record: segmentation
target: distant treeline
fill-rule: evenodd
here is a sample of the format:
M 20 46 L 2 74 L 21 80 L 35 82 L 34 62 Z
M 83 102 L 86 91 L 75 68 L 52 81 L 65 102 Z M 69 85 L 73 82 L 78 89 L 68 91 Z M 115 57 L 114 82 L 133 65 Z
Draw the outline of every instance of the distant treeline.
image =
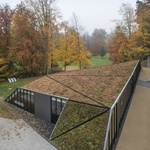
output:
M 147 0 L 137 1 L 136 10 L 134 10 L 130 4 L 121 4 L 120 13 L 122 16 L 122 20 L 117 20 L 115 30 L 108 35 L 104 29 L 95 29 L 91 36 L 88 33 L 82 34 L 82 30 L 77 16 L 73 13 L 71 26 L 68 21 L 62 20 L 62 16 L 56 4 L 56 0 L 51 1 L 51 0 L 42 1 L 36 0 L 26 0 L 17 5 L 15 9 L 11 9 L 9 5 L 5 4 L 0 4 L 0 79 L 5 79 L 14 76 L 22 76 L 26 77 L 31 76 L 36 76 L 53 72 L 58 70 L 60 63 L 64 65 L 64 71 L 69 63 L 73 63 L 78 64 L 80 69 L 83 68 L 91 67 L 90 57 L 93 55 L 100 55 L 103 57 L 107 50 L 110 54 L 113 62 L 121 62 L 128 61 L 135 59 L 143 58 L 150 54 L 150 2 Z

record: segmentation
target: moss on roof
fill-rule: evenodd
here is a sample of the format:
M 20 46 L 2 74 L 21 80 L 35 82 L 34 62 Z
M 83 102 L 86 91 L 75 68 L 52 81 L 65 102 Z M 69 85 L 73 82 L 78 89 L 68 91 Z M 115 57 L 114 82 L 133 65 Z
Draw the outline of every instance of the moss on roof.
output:
M 65 72 L 58 73 L 50 75 L 50 79 L 46 76 L 24 86 L 24 88 L 31 90 L 52 94 L 65 97 L 70 99 L 67 104 L 62 115 L 58 121 L 57 125 L 54 132 L 52 136 L 52 142 L 62 150 L 88 150 L 86 149 L 95 150 L 101 150 L 103 147 L 107 125 L 108 118 L 109 114 L 108 108 L 111 107 L 117 97 L 130 76 L 137 62 L 133 61 L 134 62 L 130 62 L 112 65 L 87 69 Z M 99 107 L 104 105 L 109 106 L 105 108 Z M 97 106 L 91 106 L 95 104 Z
M 52 137 L 52 142 L 60 148 L 60 149 L 65 150 L 74 150 L 93 149 L 97 149 L 101 150 L 103 146 L 106 130 L 108 117 L 108 113 L 106 109 L 98 107 L 96 107 L 88 105 L 75 102 L 69 101 L 59 121 L 54 133 Z
M 127 81 L 133 70 L 137 62 L 133 61 L 134 62 L 129 62 L 125 63 L 110 65 L 101 67 L 97 67 L 93 68 L 80 70 L 65 72 L 58 73 L 50 75 L 50 79 L 46 76 L 24 86 L 24 88 L 31 90 L 37 91 L 64 97 L 77 101 L 91 104 L 100 105 L 100 103 L 109 107 L 111 107 L 111 106 L 120 92 Z M 99 103 L 92 101 L 92 99 L 93 99 L 99 102 Z M 82 95 L 86 95 L 86 97 L 84 96 Z

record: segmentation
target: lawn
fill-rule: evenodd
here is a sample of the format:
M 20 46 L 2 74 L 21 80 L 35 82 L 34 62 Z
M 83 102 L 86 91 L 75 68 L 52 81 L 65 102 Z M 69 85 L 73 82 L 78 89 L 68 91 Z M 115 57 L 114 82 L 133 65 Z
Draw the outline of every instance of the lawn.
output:
M 100 56 L 92 56 L 90 60 L 93 66 L 94 67 L 108 65 L 112 64 L 112 61 L 109 60 L 110 56 L 110 55 L 108 52 L 103 58 Z M 72 70 L 78 70 L 79 69 L 79 65 L 77 64 L 72 63 L 66 67 L 67 69 L 66 68 L 67 71 Z M 60 63 L 60 67 L 63 67 L 62 63 L 61 65 Z
M 111 63 L 113 62 L 109 60 L 110 56 L 110 55 L 108 52 L 103 58 L 100 56 L 93 56 L 91 57 L 91 61 L 94 67 L 95 66 L 101 66 L 113 64 Z
M 18 118 L 17 115 L 13 112 L 11 110 L 4 102 L 4 99 L 8 96 L 14 91 L 16 90 L 16 88 L 20 87 L 33 81 L 39 78 L 36 77 L 34 78 L 18 79 L 17 82 L 13 83 L 9 83 L 8 81 L 2 82 L 0 82 L 0 117 L 13 119 L 17 119 Z
M 8 81 L 2 82 L 0 82 L 0 97 L 4 97 L 5 98 L 11 94 L 12 92 L 16 90 L 16 88 L 20 87 L 33 81 L 36 79 L 39 79 L 36 77 L 34 78 L 28 78 L 22 79 L 18 79 L 17 82 L 13 83 L 9 83 Z

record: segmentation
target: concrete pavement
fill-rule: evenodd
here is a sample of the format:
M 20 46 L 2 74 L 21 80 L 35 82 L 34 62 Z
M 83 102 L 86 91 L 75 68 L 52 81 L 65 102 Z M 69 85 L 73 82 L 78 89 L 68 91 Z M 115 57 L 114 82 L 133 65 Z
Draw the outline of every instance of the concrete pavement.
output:
M 123 128 L 117 145 L 116 150 L 150 150 L 150 81 L 149 83 L 150 77 L 150 68 L 142 68 L 140 75 L 138 79 L 140 84 L 138 86 L 138 81 L 135 90 L 129 109 Z M 143 81 L 143 85 L 142 83 Z
M 0 118 L 0 150 L 57 150 L 55 147 L 48 142 L 42 137 L 26 123 L 21 119 L 14 120 L 12 119 Z

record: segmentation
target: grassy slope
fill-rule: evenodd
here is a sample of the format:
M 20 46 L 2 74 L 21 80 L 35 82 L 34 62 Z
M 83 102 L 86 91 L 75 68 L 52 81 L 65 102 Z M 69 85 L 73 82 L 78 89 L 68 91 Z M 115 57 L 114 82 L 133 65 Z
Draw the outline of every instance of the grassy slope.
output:
M 84 105 L 68 103 L 69 105 L 63 114 L 54 133 L 53 138 L 54 138 L 53 142 L 55 144 L 61 148 L 63 150 L 74 150 L 79 149 L 77 150 L 92 149 L 102 149 L 106 130 L 108 117 L 108 113 L 106 113 L 94 119 L 89 122 L 84 124 L 65 134 L 57 138 L 56 139 L 55 137 L 62 133 L 63 132 L 85 121 L 85 120 L 90 118 L 103 110 L 95 108 L 93 111 L 93 107 L 91 107 Z M 30 82 L 34 80 L 34 79 L 30 78 L 32 79 L 23 79 L 19 81 L 16 83 L 10 84 L 5 82 L 0 84 L 0 96 L 6 97 L 7 96 L 17 87 L 19 87 Z M 0 105 L 1 109 L 7 111 L 7 109 L 3 108 L 3 105 Z M 122 70 L 121 74 L 126 73 L 126 69 Z M 67 115 L 69 115 L 69 120 L 66 119 L 68 119 Z M 84 74 L 86 70 L 83 70 Z M 118 66 L 116 69 L 118 70 L 118 67 L 121 68 Z M 108 75 L 109 73 L 107 69 Z M 114 71 L 116 72 L 115 68 Z M 93 69 L 92 72 L 93 74 Z
M 78 124 L 85 121 L 84 117 L 88 119 L 89 118 L 95 115 L 99 112 L 100 112 L 104 111 L 101 109 L 90 107 L 85 106 L 87 105 L 81 105 L 76 103 L 69 102 L 66 107 L 60 119 L 52 137 L 52 142 L 56 145 L 62 150 L 84 150 L 88 149 L 93 150 L 102 150 L 104 142 L 107 125 L 108 117 L 108 112 L 107 112 L 100 116 L 78 127 L 74 129 L 69 132 L 65 132 Z M 117 65 L 114 69 L 112 65 L 112 73 L 108 68 L 102 71 L 105 75 L 105 79 L 110 74 L 115 77 L 117 76 L 117 75 L 122 78 L 126 75 L 129 77 L 135 65 L 135 62 L 127 64 L 129 63 L 121 64 Z M 81 71 L 81 74 L 85 74 L 87 70 L 82 70 L 84 71 Z M 76 73 L 80 74 L 80 72 L 71 72 L 71 74 Z M 92 68 L 92 72 L 89 73 L 95 73 L 95 72 Z M 69 76 L 68 75 L 67 78 L 70 82 Z M 103 84 L 104 81 L 100 83 Z M 121 91 L 118 91 L 118 95 L 119 93 Z M 62 133 L 66 133 L 62 135 L 61 136 Z M 112 96 L 112 93 L 109 95 Z M 113 81 L 112 79 L 111 82 Z M 82 84 L 83 86 L 83 81 Z
M 120 92 L 131 74 L 136 64 L 136 61 L 132 62 L 130 62 L 112 65 L 110 65 L 99 67 L 95 67 L 93 68 L 74 71 L 63 72 L 50 75 L 51 78 L 46 77 L 46 76 L 24 86 L 24 88 L 31 90 L 55 95 L 64 97 L 69 98 L 73 100 L 96 105 L 97 103 L 92 101 L 90 98 L 94 99 L 101 103 L 110 107 L 114 102 Z M 85 95 L 89 97 L 82 96 Z M 71 87 L 71 89 L 69 88 L 67 87 Z M 57 80 L 58 82 L 54 81 Z
M 4 99 L 5 98 L 11 94 L 15 89 L 24 85 L 31 82 L 32 81 L 38 78 L 29 78 L 27 79 L 21 79 L 19 80 L 15 83 L 8 83 L 7 81 L 5 82 L 0 82 L 0 117 L 12 119 L 16 119 L 18 118 L 11 110 L 3 101 Z
M 8 81 L 4 82 L 0 82 L 0 97 L 4 97 L 5 98 L 11 94 L 15 89 L 29 83 L 35 80 L 36 79 L 37 79 L 37 77 L 35 78 L 30 78 L 24 79 L 20 79 L 15 83 L 9 83 Z
M 90 121 L 83 124 L 76 128 L 73 127 L 75 127 L 80 124 L 87 120 L 92 118 L 103 112 L 107 109 L 103 109 L 98 107 L 94 107 L 89 105 L 81 104 L 69 101 L 67 104 L 66 108 L 63 113 L 58 124 L 56 129 L 52 137 L 52 141 L 55 145 L 59 146 L 60 149 L 65 150 L 84 150 L 88 149 L 92 150 L 93 149 L 97 149 L 101 150 L 103 147 L 104 140 L 106 129 L 108 117 L 108 113 L 105 113 L 95 118 Z M 74 128 L 74 129 L 68 132 L 65 132 L 72 128 Z M 63 133 L 66 133 L 60 136 L 59 135 Z

